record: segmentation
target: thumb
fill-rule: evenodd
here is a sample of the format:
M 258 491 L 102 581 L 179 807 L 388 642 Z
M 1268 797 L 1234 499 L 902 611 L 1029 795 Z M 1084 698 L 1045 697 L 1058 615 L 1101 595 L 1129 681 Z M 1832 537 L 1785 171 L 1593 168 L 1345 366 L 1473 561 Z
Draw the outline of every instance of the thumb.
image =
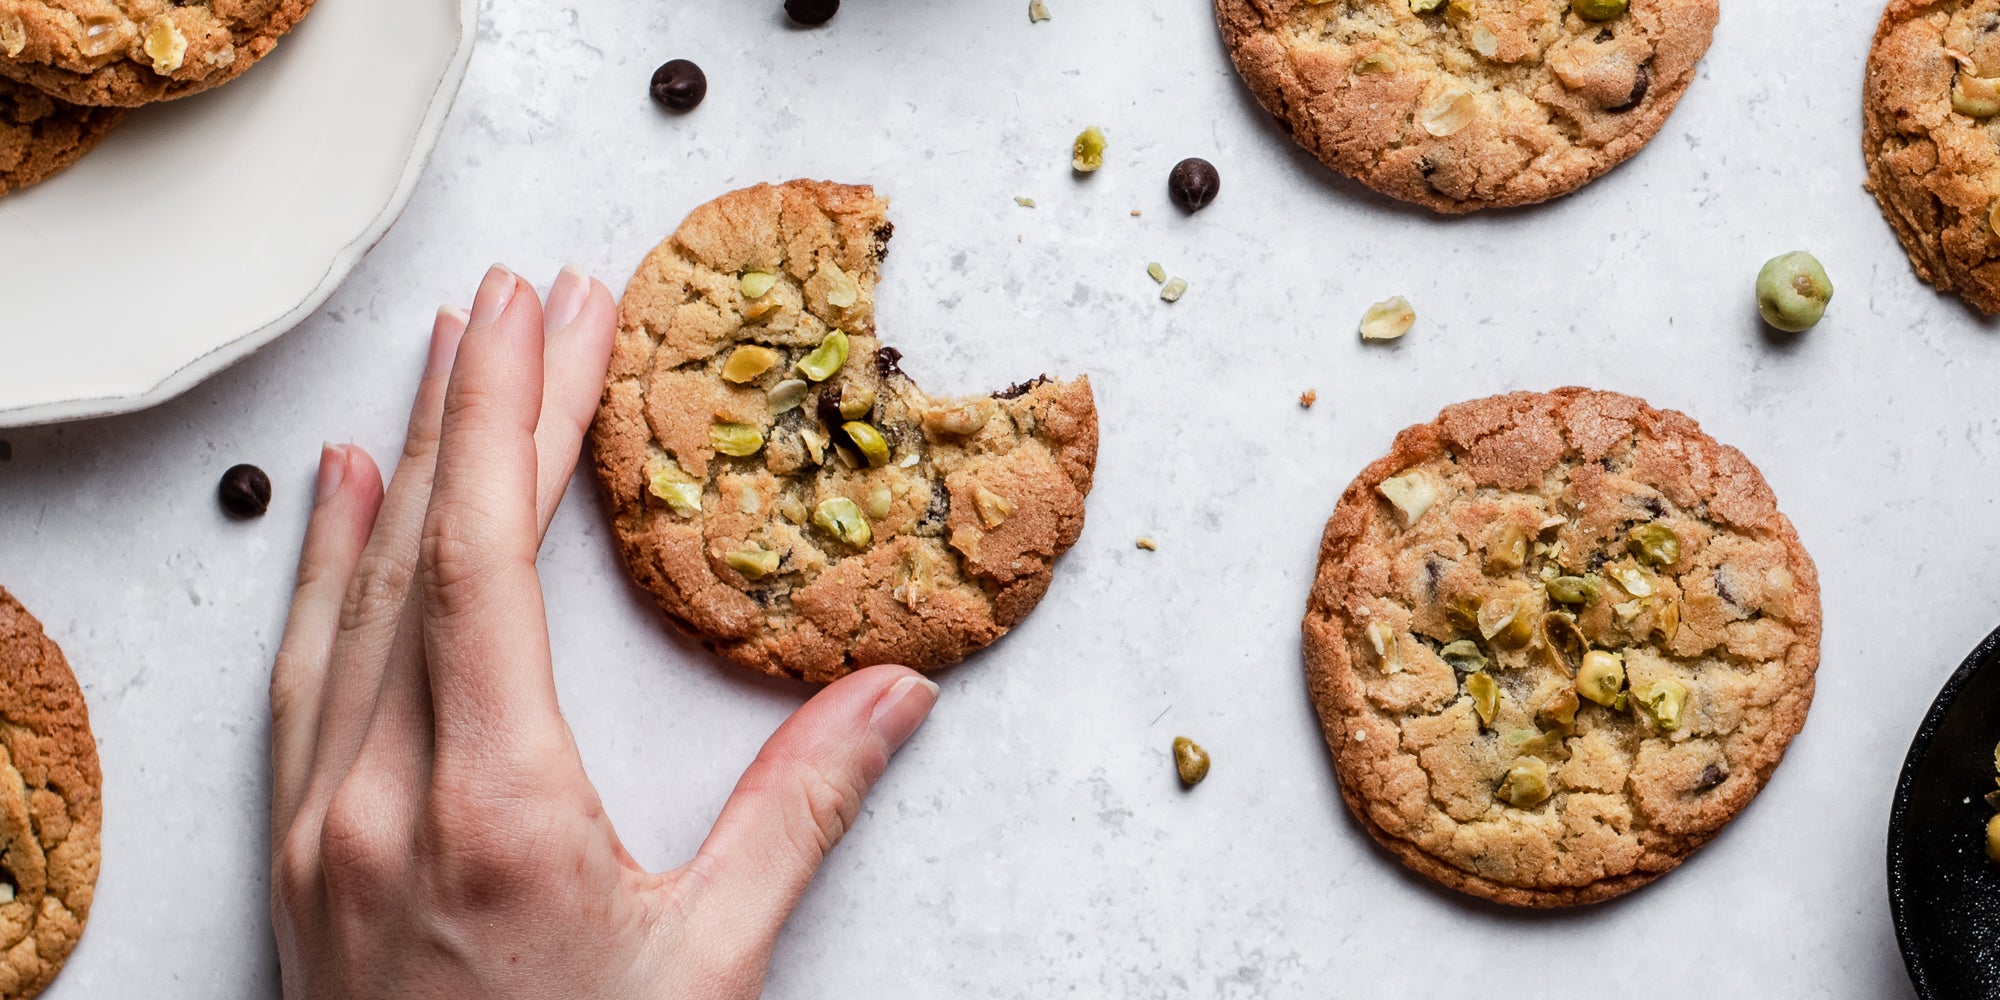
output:
M 768 741 L 738 783 L 707 840 L 683 873 L 692 876 L 692 898 L 687 899 L 688 925 L 710 953 L 766 964 L 778 933 L 829 852 L 852 824 L 869 789 L 886 769 L 890 756 L 920 727 L 938 698 L 937 685 L 901 666 L 876 666 L 851 674 L 824 689 L 793 714 Z

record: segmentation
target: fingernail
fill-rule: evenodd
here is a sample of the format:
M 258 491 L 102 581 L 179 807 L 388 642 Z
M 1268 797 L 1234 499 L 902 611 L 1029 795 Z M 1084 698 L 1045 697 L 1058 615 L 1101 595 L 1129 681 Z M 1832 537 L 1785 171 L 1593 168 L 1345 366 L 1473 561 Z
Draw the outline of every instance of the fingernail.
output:
M 899 680 L 878 699 L 871 713 L 870 726 L 885 743 L 892 753 L 910 738 L 927 717 L 940 693 L 936 684 L 921 676 L 911 676 Z
M 425 368 L 425 378 L 430 379 L 448 373 L 455 359 L 457 346 L 471 317 L 464 310 L 454 307 L 444 307 L 439 310 L 439 319 L 435 324 Z
M 568 326 L 580 313 L 591 292 L 590 278 L 584 271 L 574 265 L 567 265 L 562 269 L 550 290 L 545 306 L 545 335 L 553 335 Z
M 347 464 L 344 451 L 330 442 L 322 445 L 322 453 L 316 480 L 315 497 L 315 505 L 323 504 L 338 491 L 345 477 Z
M 504 266 L 496 264 L 487 273 L 477 293 L 469 318 L 469 325 L 479 326 L 492 322 L 506 309 L 514 295 L 517 284 L 515 275 Z

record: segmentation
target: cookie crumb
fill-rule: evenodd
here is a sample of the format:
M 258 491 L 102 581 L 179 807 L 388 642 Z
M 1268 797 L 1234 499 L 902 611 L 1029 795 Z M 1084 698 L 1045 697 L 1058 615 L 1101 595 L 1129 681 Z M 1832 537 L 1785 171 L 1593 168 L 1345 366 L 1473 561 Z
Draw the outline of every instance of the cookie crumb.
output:
M 1131 217 L 1139 217 L 1143 214 L 1140 209 L 1135 208 L 1130 211 Z
M 1031 23 L 1036 23 L 1050 19 L 1050 15 L 1043 0 L 1030 0 L 1028 11 Z
M 1016 196 L 1013 200 L 1018 205 L 1025 208 L 1036 208 L 1036 202 L 1032 198 L 1020 196 Z
M 1308 389 L 1299 398 L 1299 403 L 1302 408 L 1311 408 L 1317 401 L 1317 395 L 1316 390 Z
M 1136 542 L 1136 547 L 1141 550 L 1148 551 L 1157 551 L 1157 544 L 1153 538 L 1149 536 L 1140 536 Z

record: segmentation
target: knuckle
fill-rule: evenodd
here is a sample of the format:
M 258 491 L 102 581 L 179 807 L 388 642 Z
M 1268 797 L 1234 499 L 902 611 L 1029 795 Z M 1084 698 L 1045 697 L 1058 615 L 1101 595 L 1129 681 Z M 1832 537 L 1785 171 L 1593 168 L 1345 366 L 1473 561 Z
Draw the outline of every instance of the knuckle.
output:
M 295 823 L 282 836 L 274 848 L 272 880 L 275 906 L 299 922 L 316 910 L 322 875 L 319 856 L 319 837 L 317 831 L 303 824 Z
M 403 875 L 408 851 L 401 842 L 395 825 L 384 820 L 370 803 L 375 797 L 350 780 L 337 789 L 328 807 L 316 844 L 318 877 L 324 879 L 330 893 L 348 897 L 370 898 L 393 884 Z
M 481 583 L 490 570 L 495 549 L 489 520 L 462 502 L 439 499 L 429 514 L 421 546 L 424 592 L 427 608 L 434 608 L 441 617 L 450 617 L 470 606 Z
M 542 864 L 555 837 L 550 818 L 529 804 L 505 796 L 436 791 L 432 796 L 425 823 L 426 854 L 433 866 L 432 883 L 452 907 L 475 912 L 495 909 L 536 893 L 544 872 Z
M 302 688 L 312 665 L 297 652 L 289 649 L 281 649 L 274 663 L 270 678 L 268 696 L 273 731 L 284 732 L 296 721 L 295 716 L 303 707 L 304 694 Z
M 340 618 L 340 631 L 350 634 L 370 625 L 386 620 L 397 614 L 408 591 L 411 574 L 410 566 L 392 557 L 371 553 L 365 556 L 347 590 Z
M 790 766 L 760 759 L 747 777 L 748 782 L 760 792 L 777 796 L 786 804 L 782 811 L 784 836 L 801 856 L 822 860 L 842 838 L 858 813 L 862 794 L 860 783 L 851 777 L 816 766 L 796 764 Z

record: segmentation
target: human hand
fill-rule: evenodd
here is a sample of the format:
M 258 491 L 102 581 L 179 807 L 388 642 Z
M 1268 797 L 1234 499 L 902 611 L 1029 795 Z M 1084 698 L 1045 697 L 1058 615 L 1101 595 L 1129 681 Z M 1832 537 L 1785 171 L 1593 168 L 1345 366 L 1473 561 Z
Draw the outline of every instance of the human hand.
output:
M 741 780 L 695 859 L 667 873 L 646 872 L 622 846 L 585 771 L 558 706 L 536 552 L 573 471 L 599 396 L 613 338 L 616 305 L 605 286 L 567 268 L 551 289 L 546 312 L 526 282 L 497 267 L 483 281 L 470 313 L 440 312 L 401 459 L 386 490 L 374 462 L 352 445 L 325 448 L 291 612 L 272 677 L 273 910 L 285 996 L 290 998 L 547 997 L 729 999 L 758 996 L 779 929 L 893 752 L 918 728 L 936 699 L 936 686 L 903 667 L 871 667 L 827 687 L 782 725 Z

